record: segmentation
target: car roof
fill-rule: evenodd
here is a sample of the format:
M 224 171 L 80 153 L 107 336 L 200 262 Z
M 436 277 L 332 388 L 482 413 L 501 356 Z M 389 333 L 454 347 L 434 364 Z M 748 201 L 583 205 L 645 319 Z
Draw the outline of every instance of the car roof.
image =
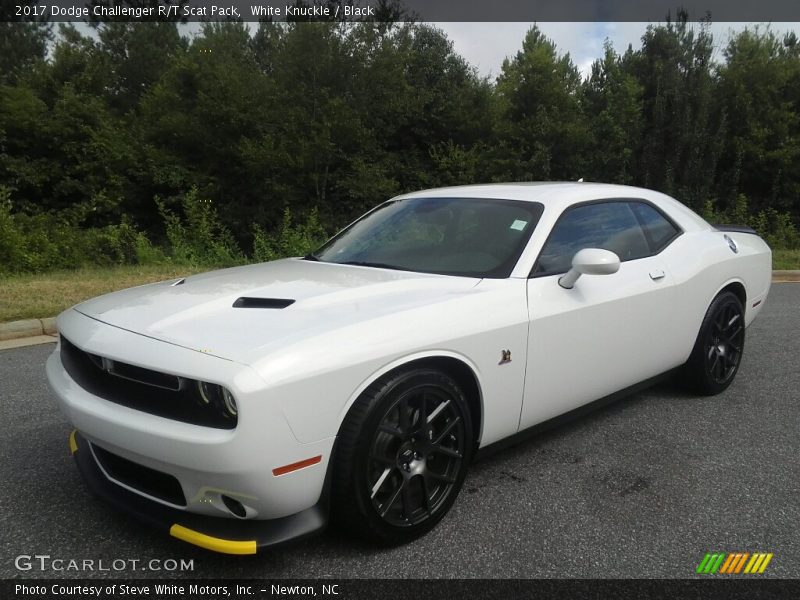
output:
M 521 200 L 544 203 L 548 205 L 561 202 L 570 204 L 578 200 L 588 200 L 593 197 L 602 198 L 624 197 L 648 198 L 655 194 L 662 197 L 662 194 L 642 188 L 613 184 L 582 182 L 516 182 L 510 183 L 477 184 L 427 189 L 398 196 L 398 199 L 421 197 L 472 197 Z
M 586 182 L 516 182 L 512 183 L 480 184 L 427 189 L 397 196 L 397 200 L 415 198 L 472 198 L 516 200 L 538 202 L 558 212 L 575 203 L 594 200 L 618 198 L 641 199 L 650 201 L 666 210 L 669 215 L 679 220 L 684 228 L 707 228 L 708 224 L 699 216 L 677 200 L 662 193 L 643 188 L 613 184 Z

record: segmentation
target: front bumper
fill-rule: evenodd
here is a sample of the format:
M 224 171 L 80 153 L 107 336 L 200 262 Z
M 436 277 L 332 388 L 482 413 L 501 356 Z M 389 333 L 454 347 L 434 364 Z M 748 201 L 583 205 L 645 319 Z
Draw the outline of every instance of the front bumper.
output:
M 59 344 L 46 363 L 47 379 L 60 409 L 80 435 L 74 439 L 85 451 L 75 453 L 82 472 L 89 485 L 99 496 L 189 542 L 224 551 L 226 545 L 203 537 L 255 543 L 255 547 L 272 546 L 288 540 L 289 536 L 304 536 L 323 527 L 325 518 L 325 482 L 335 437 L 304 444 L 296 439 L 281 409 L 275 392 L 249 367 L 110 326 L 71 310 L 59 316 L 59 331 L 77 347 L 101 356 L 194 379 L 210 378 L 234 391 L 239 405 L 239 420 L 235 429 L 218 429 L 181 422 L 137 410 L 90 393 L 73 379 L 62 364 Z M 179 491 L 168 496 L 149 493 L 148 488 L 105 472 L 96 462 L 95 448 L 169 478 Z M 238 502 L 245 518 L 229 507 L 226 499 Z
M 325 440 L 312 444 L 299 444 L 272 402 L 265 401 L 259 393 L 239 395 L 247 413 L 236 430 L 220 430 L 178 422 L 131 409 L 92 395 L 76 384 L 62 367 L 58 347 L 46 362 L 47 379 L 59 405 L 69 421 L 88 441 L 130 461 L 176 478 L 182 487 L 186 511 L 213 516 L 231 516 L 218 499 L 222 493 L 235 498 L 246 506 L 249 519 L 273 519 L 285 517 L 315 505 L 320 497 L 333 440 Z M 318 464 L 280 476 L 275 475 L 276 470 L 311 457 L 321 457 Z
M 324 529 L 327 523 L 328 506 L 326 489 L 317 504 L 298 513 L 281 518 L 268 520 L 241 520 L 196 514 L 166 506 L 129 491 L 108 479 L 98 465 L 86 439 L 74 430 L 69 439 L 69 447 L 83 478 L 90 489 L 97 497 L 178 539 L 215 552 L 240 555 L 254 554 L 260 549 L 271 548 L 307 537 Z

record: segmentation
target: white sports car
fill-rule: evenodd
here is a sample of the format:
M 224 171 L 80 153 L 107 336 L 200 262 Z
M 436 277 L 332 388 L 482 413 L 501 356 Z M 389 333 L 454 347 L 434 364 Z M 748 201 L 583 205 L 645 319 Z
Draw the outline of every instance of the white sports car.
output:
M 771 250 L 751 229 L 710 225 L 675 199 L 644 189 L 587 182 L 457 186 L 402 195 L 378 206 L 308 256 L 228 269 L 121 291 L 79 304 L 58 316 L 60 342 L 47 363 L 47 377 L 64 413 L 76 429 L 68 442 L 82 474 L 95 494 L 186 541 L 219 552 L 246 554 L 322 530 L 330 516 L 353 531 L 385 543 L 403 542 L 430 530 L 453 505 L 475 452 L 552 424 L 553 419 L 629 392 L 678 369 L 699 394 L 717 394 L 731 385 L 742 358 L 746 329 L 764 305 L 771 282 Z

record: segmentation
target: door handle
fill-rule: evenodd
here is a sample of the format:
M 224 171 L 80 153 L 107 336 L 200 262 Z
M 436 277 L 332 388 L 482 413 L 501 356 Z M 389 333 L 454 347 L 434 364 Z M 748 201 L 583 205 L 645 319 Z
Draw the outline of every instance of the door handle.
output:
M 661 269 L 654 269 L 649 272 L 649 273 L 650 278 L 655 281 L 659 280 L 665 277 L 665 272 Z

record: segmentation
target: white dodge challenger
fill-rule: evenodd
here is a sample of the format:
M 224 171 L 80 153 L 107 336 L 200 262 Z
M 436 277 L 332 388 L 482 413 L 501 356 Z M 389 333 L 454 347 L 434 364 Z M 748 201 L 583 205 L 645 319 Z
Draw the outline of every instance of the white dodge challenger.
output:
M 61 408 L 75 428 L 68 444 L 89 487 L 100 497 L 187 542 L 219 552 L 247 554 L 320 531 L 331 517 L 349 529 L 381 543 L 402 543 L 430 530 L 453 505 L 475 452 L 528 433 L 676 372 L 700 394 L 719 394 L 733 382 L 744 350 L 745 330 L 763 307 L 771 282 L 771 250 L 752 229 L 711 225 L 676 200 L 657 192 L 624 186 L 584 183 L 478 185 L 437 189 L 399 196 L 374 208 L 311 255 L 228 269 L 121 291 L 81 303 L 58 316 L 59 343 L 46 365 L 47 378 Z

